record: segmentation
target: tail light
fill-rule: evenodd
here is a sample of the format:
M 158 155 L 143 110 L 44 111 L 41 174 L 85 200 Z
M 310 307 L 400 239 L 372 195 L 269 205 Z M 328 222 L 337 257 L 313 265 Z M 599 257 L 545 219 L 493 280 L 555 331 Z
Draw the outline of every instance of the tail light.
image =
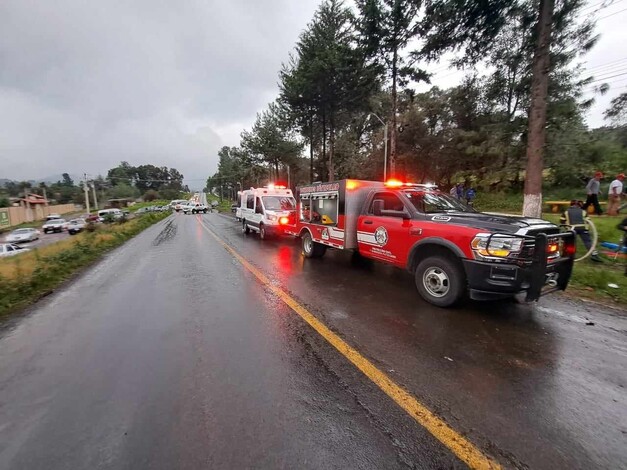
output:
M 567 242 L 564 247 L 564 256 L 569 257 L 571 257 L 575 255 L 576 251 L 576 245 L 574 241 L 570 241 L 572 242 Z

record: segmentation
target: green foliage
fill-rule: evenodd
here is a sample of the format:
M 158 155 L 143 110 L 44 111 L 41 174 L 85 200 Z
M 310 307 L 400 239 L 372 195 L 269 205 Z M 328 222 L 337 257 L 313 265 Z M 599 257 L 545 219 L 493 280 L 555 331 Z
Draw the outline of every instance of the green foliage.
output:
M 144 201 L 149 202 L 157 200 L 160 197 L 158 192 L 152 189 L 151 189 L 147 191 L 146 191 L 143 196 Z
M 296 47 L 296 53 L 280 72 L 281 84 L 280 105 L 285 109 L 290 120 L 294 122 L 302 137 L 308 142 L 310 149 L 310 179 L 334 179 L 336 175 L 336 142 L 339 132 L 351 123 L 353 114 L 368 110 L 368 98 L 379 88 L 377 65 L 369 64 L 364 50 L 358 46 L 354 15 L 340 1 L 328 0 L 320 5 L 307 29 L 300 37 Z M 318 157 L 314 163 L 314 154 Z
M 246 131 L 242 132 L 242 148 L 245 152 L 237 155 L 231 160 L 232 164 L 250 162 L 265 163 L 271 170 L 271 174 L 278 178 L 280 167 L 294 163 L 301 151 L 302 147 L 290 130 L 285 116 L 281 114 L 279 107 L 274 104 L 270 104 L 267 110 L 259 114 L 250 132 Z
M 610 120 L 617 125 L 627 126 L 627 93 L 623 93 L 612 100 L 609 107 L 604 114 L 605 118 Z
M 162 167 L 157 167 L 151 164 L 140 165 L 136 167 L 132 166 L 127 162 L 121 162 L 119 166 L 108 170 L 107 179 L 112 186 L 117 186 L 121 184 L 132 185 L 142 194 L 151 189 L 157 191 L 165 189 L 179 191 L 183 190 L 183 175 L 174 168 Z
M 8 198 L 4 197 L 0 197 L 0 208 L 5 208 L 10 206 L 10 202 Z
M 107 191 L 107 195 L 112 199 L 137 198 L 141 195 L 139 189 L 126 183 L 121 182 L 111 187 L 112 188 Z

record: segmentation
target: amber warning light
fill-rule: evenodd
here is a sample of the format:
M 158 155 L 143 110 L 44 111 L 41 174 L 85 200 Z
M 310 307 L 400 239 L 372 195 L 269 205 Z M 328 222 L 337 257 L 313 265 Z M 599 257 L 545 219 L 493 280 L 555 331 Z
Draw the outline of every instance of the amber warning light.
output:
M 279 221 L 280 225 L 287 225 L 289 221 L 289 218 L 287 217 L 280 217 Z
M 386 186 L 391 187 L 400 187 L 404 185 L 404 183 L 399 180 L 394 179 L 390 179 L 385 182 L 385 184 Z

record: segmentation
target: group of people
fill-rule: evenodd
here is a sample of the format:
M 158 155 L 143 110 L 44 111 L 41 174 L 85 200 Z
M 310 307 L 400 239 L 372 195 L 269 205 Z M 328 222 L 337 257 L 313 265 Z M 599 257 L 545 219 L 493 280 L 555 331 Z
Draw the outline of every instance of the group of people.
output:
M 458 183 L 451 188 L 450 193 L 451 196 L 461 202 L 465 201 L 467 205 L 471 207 L 473 206 L 473 202 L 476 196 L 476 191 L 472 186 L 466 190 L 463 183 Z
M 616 177 L 610 184 L 608 190 L 608 201 L 607 214 L 611 216 L 618 215 L 619 212 L 627 206 L 627 204 L 621 205 L 621 200 L 627 198 L 623 191 L 624 187 L 623 182 L 625 177 L 624 173 L 620 173 Z M 596 172 L 593 178 L 589 180 L 586 186 L 587 198 L 583 206 L 586 211 L 591 204 L 594 208 L 595 214 L 600 216 L 603 212 L 599 202 L 599 196 L 601 189 L 601 180 L 604 176 L 602 172 Z

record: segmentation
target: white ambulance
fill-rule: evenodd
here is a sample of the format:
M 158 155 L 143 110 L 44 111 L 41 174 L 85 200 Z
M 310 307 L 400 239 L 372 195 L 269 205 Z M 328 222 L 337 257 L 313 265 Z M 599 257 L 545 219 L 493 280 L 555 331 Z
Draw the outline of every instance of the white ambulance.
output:
M 243 233 L 248 234 L 252 231 L 259 233 L 261 239 L 265 239 L 270 236 L 284 233 L 286 226 L 295 224 L 296 203 L 291 190 L 282 185 L 271 184 L 262 188 L 252 188 L 241 192 L 240 205 L 235 214 L 241 219 Z

